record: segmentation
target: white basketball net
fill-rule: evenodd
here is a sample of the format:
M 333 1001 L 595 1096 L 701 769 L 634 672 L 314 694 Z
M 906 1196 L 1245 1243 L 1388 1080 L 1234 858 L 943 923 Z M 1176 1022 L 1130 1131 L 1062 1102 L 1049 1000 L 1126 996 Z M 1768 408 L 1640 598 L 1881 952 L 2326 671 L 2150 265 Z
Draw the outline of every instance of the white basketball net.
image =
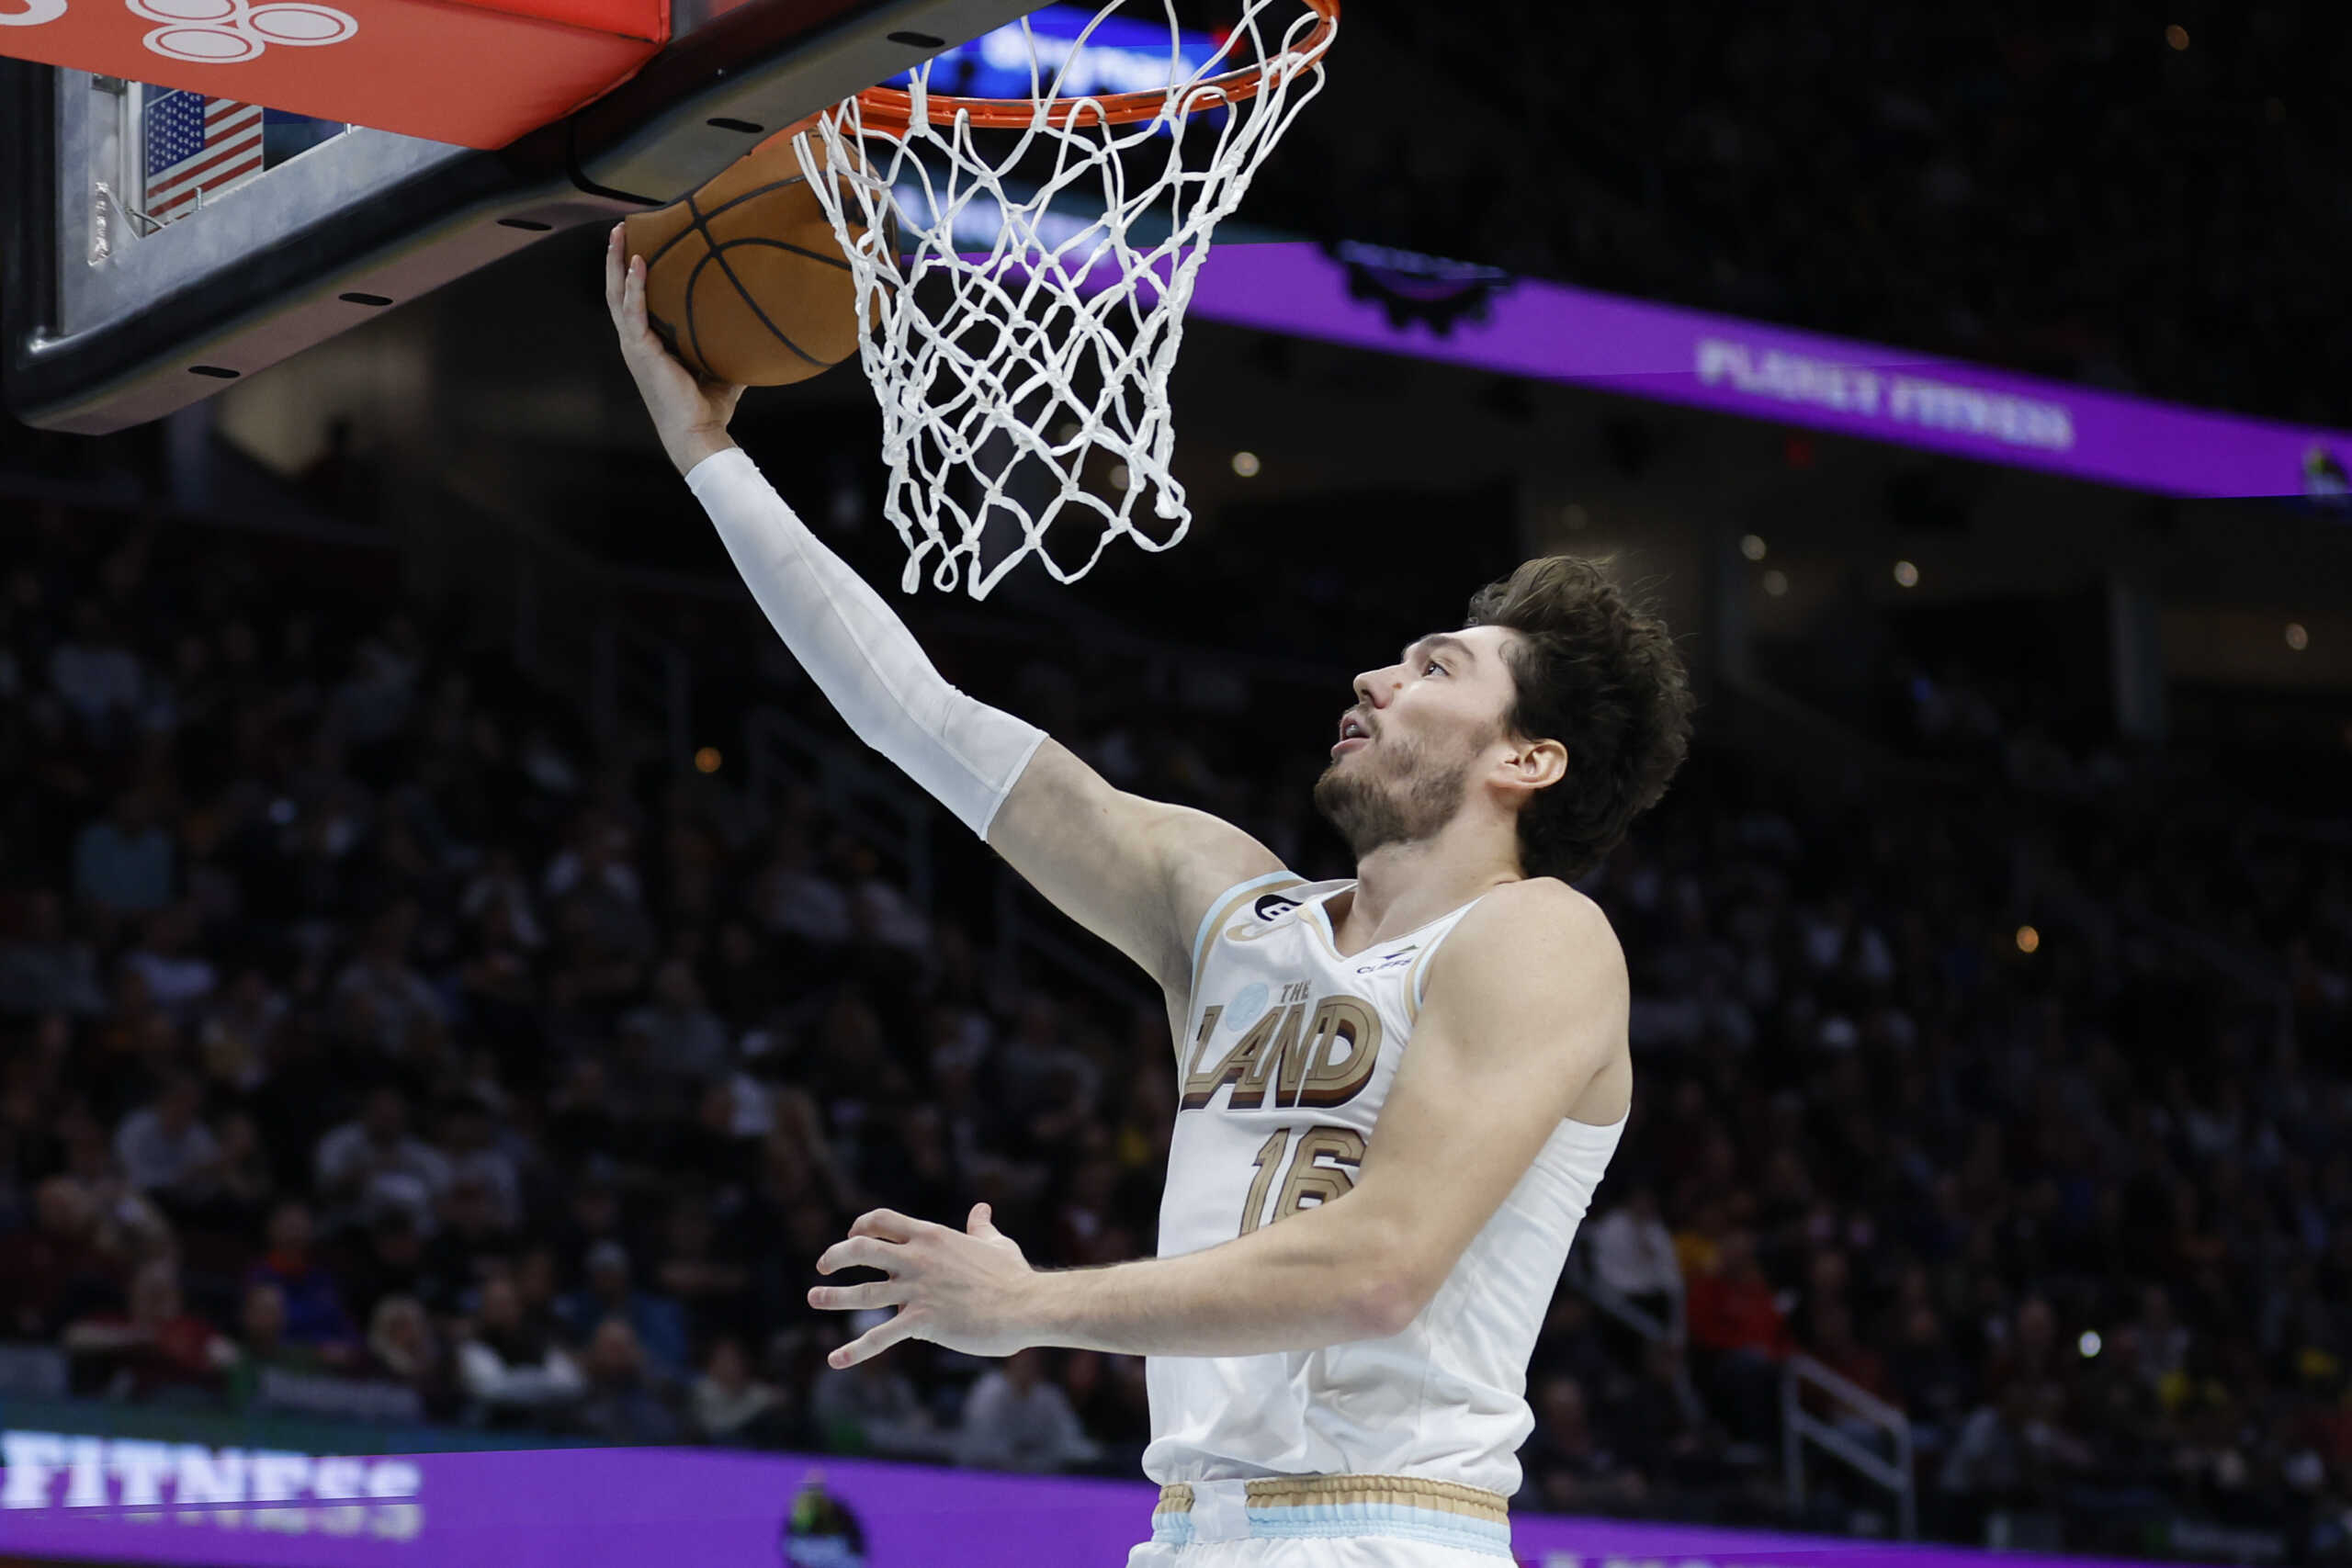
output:
M 871 123 L 854 96 L 827 112 L 795 142 L 806 168 L 827 167 L 832 178 L 812 182 L 852 267 L 861 323 L 861 362 L 880 406 L 888 481 L 884 511 L 910 551 L 900 586 L 915 592 L 927 560 L 934 585 L 982 597 L 1031 553 L 1062 583 L 1082 576 L 1118 536 L 1157 552 L 1181 540 L 1190 521 L 1183 488 L 1170 468 L 1174 445 L 1167 383 L 1182 343 L 1182 319 L 1216 224 L 1237 209 L 1258 165 L 1322 82 L 1316 58 L 1300 48 L 1317 18 L 1294 0 L 1244 0 L 1244 16 L 1213 60 L 1186 72 L 1171 0 L 1168 64 L 1148 90 L 1174 79 L 1157 118 L 1120 126 L 1048 113 L 1092 32 L 1125 4 L 1111 0 L 1073 50 L 1019 27 L 1028 49 L 1035 111 L 1019 130 L 929 122 L 929 64 L 914 76 L 910 130 Z M 1206 80 L 1246 65 L 1261 78 L 1257 95 L 1232 103 Z M 1064 527 L 1065 560 L 1047 547 L 1048 529 L 1072 513 L 1097 520 Z M 1298 12 L 1278 39 L 1269 38 L 1262 13 Z M 981 538 L 993 526 L 1002 556 L 984 561 Z M 1146 495 L 1156 527 L 1139 526 Z

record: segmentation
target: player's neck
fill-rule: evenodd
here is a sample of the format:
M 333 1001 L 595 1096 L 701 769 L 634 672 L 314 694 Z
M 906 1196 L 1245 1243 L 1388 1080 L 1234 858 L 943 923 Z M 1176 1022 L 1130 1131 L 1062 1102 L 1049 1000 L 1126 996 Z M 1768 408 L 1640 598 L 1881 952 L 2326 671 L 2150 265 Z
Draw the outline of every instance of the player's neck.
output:
M 1385 844 L 1364 855 L 1358 863 L 1356 887 L 1333 901 L 1332 926 L 1341 953 L 1351 954 L 1426 924 L 1475 899 L 1493 887 L 1522 879 L 1514 829 L 1507 823 L 1499 840 L 1489 826 L 1470 820 L 1465 814 L 1429 839 Z

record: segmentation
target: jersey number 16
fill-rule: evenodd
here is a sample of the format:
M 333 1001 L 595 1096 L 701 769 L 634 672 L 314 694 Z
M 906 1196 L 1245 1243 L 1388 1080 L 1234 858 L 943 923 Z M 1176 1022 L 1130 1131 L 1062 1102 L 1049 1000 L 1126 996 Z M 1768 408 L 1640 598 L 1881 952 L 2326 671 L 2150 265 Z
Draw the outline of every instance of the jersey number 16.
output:
M 1272 1215 L 1266 1213 L 1266 1199 L 1293 1135 L 1290 1129 L 1278 1129 L 1263 1144 L 1252 1161 L 1256 1174 L 1249 1189 L 1238 1231 L 1243 1235 L 1310 1205 L 1330 1201 L 1351 1189 L 1366 1146 L 1363 1135 L 1349 1128 L 1321 1125 L 1299 1133 Z

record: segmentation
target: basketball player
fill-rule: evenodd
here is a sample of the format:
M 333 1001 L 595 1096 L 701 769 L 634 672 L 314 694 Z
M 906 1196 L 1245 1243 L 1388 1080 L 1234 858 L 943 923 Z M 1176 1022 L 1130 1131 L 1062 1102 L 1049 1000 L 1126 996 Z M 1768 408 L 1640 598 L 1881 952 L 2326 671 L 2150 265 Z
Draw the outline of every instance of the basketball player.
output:
M 1154 1435 L 1144 1461 L 1162 1497 L 1130 1565 L 1437 1568 L 1507 1563 L 1516 1450 L 1532 1428 L 1524 1371 L 1570 1242 L 1625 1124 L 1631 1095 L 1624 961 L 1598 906 L 1570 887 L 1662 793 L 1686 750 L 1690 696 L 1666 628 L 1631 609 L 1587 561 L 1534 559 L 1472 599 L 1468 621 L 1360 674 L 1314 799 L 1355 850 L 1356 879 L 1307 885 L 1246 833 L 1206 814 L 1125 795 L 1042 732 L 947 685 L 886 604 L 803 527 L 725 433 L 741 389 L 697 382 L 647 330 L 642 266 L 614 231 L 606 294 L 624 355 L 664 444 L 779 635 L 859 737 L 901 767 L 1062 909 L 1137 962 L 1166 992 L 1182 1086 L 1155 1258 L 1084 1270 L 1035 1270 L 979 1203 L 960 1228 L 880 1210 L 865 1215 L 818 1262 L 820 1272 L 876 1269 L 879 1280 L 816 1287 L 813 1306 L 897 1311 L 831 1356 L 845 1368 L 912 1337 L 982 1356 L 1056 1345 L 1146 1356 Z

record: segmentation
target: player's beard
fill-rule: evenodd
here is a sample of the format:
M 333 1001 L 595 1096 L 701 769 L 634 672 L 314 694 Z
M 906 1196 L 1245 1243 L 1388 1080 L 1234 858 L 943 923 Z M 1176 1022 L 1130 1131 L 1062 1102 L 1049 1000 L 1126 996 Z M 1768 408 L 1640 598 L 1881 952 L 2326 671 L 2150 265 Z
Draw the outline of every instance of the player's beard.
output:
M 1471 762 L 1465 758 L 1448 767 L 1433 761 L 1427 748 L 1397 740 L 1374 741 L 1386 752 L 1375 762 L 1370 746 L 1357 755 L 1363 760 L 1357 767 L 1343 770 L 1344 759 L 1336 760 L 1319 778 L 1313 791 L 1314 805 L 1349 843 L 1358 860 L 1386 845 L 1432 839 L 1459 811 Z

